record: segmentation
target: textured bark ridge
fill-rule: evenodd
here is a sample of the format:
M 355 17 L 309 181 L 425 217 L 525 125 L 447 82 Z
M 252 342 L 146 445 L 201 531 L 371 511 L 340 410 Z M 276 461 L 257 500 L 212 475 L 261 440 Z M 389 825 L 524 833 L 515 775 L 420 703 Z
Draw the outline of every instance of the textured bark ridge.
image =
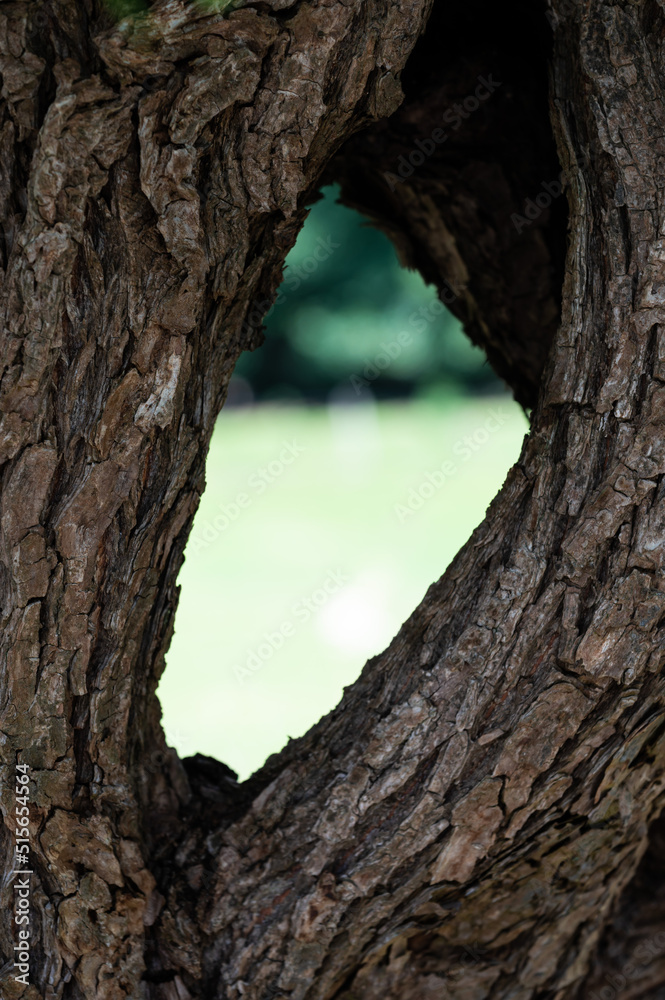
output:
M 203 485 L 205 453 L 236 355 L 259 340 L 256 319 L 274 294 L 286 254 L 326 168 L 352 186 L 349 165 L 401 103 L 400 76 L 430 13 L 426 1 L 268 2 L 233 10 L 169 0 L 152 4 L 147 16 L 113 26 L 95 0 L 1 5 L 0 193 L 3 224 L 0 549 L 2 803 L 5 874 L 13 870 L 14 763 L 31 765 L 32 961 L 29 987 L 13 978 L 12 878 L 2 880 L 2 997 L 120 1000 L 455 998 L 459 1000 L 578 1000 L 631 964 L 630 997 L 656 998 L 665 988 L 663 949 L 635 958 L 639 944 L 665 940 L 648 887 L 663 885 L 660 815 L 664 791 L 665 344 L 663 10 L 653 0 L 618 6 L 603 0 L 558 0 L 552 12 L 552 120 L 566 185 L 571 227 L 560 319 L 524 451 L 482 525 L 384 653 L 369 662 L 338 708 L 241 787 L 220 763 L 197 757 L 183 763 L 164 745 L 155 693 L 172 628 L 183 549 Z M 490 201 L 481 201 L 482 170 L 476 165 L 460 211 L 453 163 L 429 202 L 423 185 L 397 186 L 403 210 L 363 175 L 363 202 L 413 243 L 415 263 L 441 284 L 468 270 L 464 307 L 472 335 L 495 347 L 494 361 L 525 402 L 531 400 L 555 321 L 556 225 L 547 218 L 524 233 L 541 284 L 525 292 L 534 356 L 514 281 L 517 257 L 482 280 L 474 232 L 501 232 L 485 208 L 505 181 L 507 204 L 518 208 L 527 181 L 550 163 L 542 97 L 513 99 L 532 132 L 523 165 L 491 171 Z M 405 122 L 414 121 L 417 72 L 405 71 Z

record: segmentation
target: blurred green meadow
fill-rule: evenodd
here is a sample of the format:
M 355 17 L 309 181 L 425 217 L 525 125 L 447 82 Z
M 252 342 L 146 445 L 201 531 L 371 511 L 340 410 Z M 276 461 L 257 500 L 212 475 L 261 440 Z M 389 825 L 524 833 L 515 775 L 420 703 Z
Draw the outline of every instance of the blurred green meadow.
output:
M 207 466 L 207 484 L 186 551 L 175 631 L 159 690 L 167 739 L 184 756 L 199 752 L 221 759 L 245 778 L 292 737 L 299 736 L 340 700 L 343 687 L 355 681 L 368 657 L 382 651 L 478 524 L 519 453 L 528 422 L 452 317 L 418 276 L 401 268 L 387 239 L 337 203 L 331 189 L 314 208 L 288 262 L 279 300 L 268 316 L 265 346 L 242 357 L 214 435 Z
M 311 408 L 266 406 L 228 411 L 219 420 L 208 462 L 208 481 L 187 550 L 175 634 L 159 691 L 167 736 L 183 755 L 201 752 L 219 758 L 246 777 L 291 738 L 300 735 L 340 700 L 342 688 L 355 680 L 367 658 L 384 648 L 483 517 L 485 510 L 518 455 L 527 424 L 522 412 L 503 396 L 446 407 L 425 401 Z M 443 464 L 454 472 L 436 485 Z

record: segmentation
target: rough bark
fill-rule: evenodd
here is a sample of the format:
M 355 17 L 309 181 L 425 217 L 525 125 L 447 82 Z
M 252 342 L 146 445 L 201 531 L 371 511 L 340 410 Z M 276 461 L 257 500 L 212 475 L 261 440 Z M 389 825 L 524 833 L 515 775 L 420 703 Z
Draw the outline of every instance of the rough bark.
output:
M 34 998 L 400 998 L 581 999 L 664 925 L 648 884 L 663 885 L 659 849 L 664 788 L 665 334 L 663 231 L 663 10 L 652 0 L 618 6 L 603 0 L 556 0 L 550 62 L 552 123 L 566 182 L 571 227 L 560 318 L 523 453 L 481 526 L 383 654 L 370 661 L 337 709 L 240 787 L 222 764 L 197 757 L 183 763 L 164 745 L 155 693 L 177 603 L 176 575 L 203 483 L 206 449 L 236 355 L 259 340 L 258 327 L 317 184 L 336 161 L 347 185 L 351 135 L 394 113 L 401 97 L 399 78 L 429 14 L 427 2 L 284 2 L 217 12 L 171 0 L 153 4 L 148 18 L 112 26 L 95 0 L 3 4 L 0 13 L 3 258 L 1 424 L 2 801 L 6 874 L 13 869 L 14 763 L 29 763 L 32 775 L 32 968 L 29 988 L 13 980 L 12 881 L 5 877 L 0 938 L 3 996 Z M 529 325 L 510 342 L 511 316 L 521 315 L 509 267 L 481 281 L 472 232 L 487 216 L 482 202 L 456 215 L 443 196 L 459 174 L 444 164 L 446 182 L 436 194 L 430 242 L 394 204 L 395 232 L 410 233 L 419 267 L 438 281 L 451 280 L 434 250 L 445 243 L 469 271 L 468 307 L 494 335 L 495 362 L 525 401 L 530 399 L 552 331 L 550 310 L 555 233 L 541 226 L 542 285 L 530 296 L 535 355 L 527 351 Z M 549 155 L 543 137 L 509 178 L 512 205 Z M 662 955 L 631 980 L 631 997 L 656 997 L 665 980 Z M 545 136 L 543 101 L 514 101 L 534 135 Z M 491 328 L 492 301 L 507 310 Z

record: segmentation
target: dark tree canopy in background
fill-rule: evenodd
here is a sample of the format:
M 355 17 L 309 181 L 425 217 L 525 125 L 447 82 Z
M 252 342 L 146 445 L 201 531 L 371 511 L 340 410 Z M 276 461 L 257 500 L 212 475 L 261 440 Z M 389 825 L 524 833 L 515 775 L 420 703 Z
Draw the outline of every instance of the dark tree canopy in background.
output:
M 332 397 L 352 400 L 422 398 L 444 401 L 457 397 L 502 393 L 506 389 L 488 364 L 483 351 L 471 343 L 457 319 L 442 305 L 433 286 L 425 286 L 419 273 L 401 267 L 392 243 L 358 213 L 338 203 L 339 187 L 324 187 L 322 199 L 313 205 L 295 249 L 287 256 L 284 277 L 275 302 L 265 318 L 265 340 L 260 349 L 240 355 L 225 406 L 254 397 L 258 401 L 326 402 Z M 392 363 L 385 364 L 386 348 Z M 263 314 L 257 306 L 256 318 Z
M 0 390 L 0 619 L 3 899 L 0 935 L 2 997 L 60 1000 L 276 1000 L 581 1000 L 623 979 L 632 1000 L 665 997 L 663 890 L 665 551 L 665 107 L 665 13 L 659 0 L 553 0 L 552 4 L 359 0 L 270 0 L 233 6 L 157 0 L 119 22 L 99 0 L 4 0 L 0 5 L 0 156 L 2 355 Z M 328 183 L 391 237 L 402 259 L 432 283 L 533 418 L 522 453 L 482 524 L 384 652 L 371 660 L 335 710 L 240 786 L 222 763 L 198 757 L 182 761 L 164 743 L 155 693 L 173 626 L 182 553 L 202 489 L 207 447 L 237 357 L 262 339 L 251 313 L 273 301 L 288 252 L 319 189 Z M 16 977 L 15 864 L 17 763 L 30 768 L 30 970 L 27 983 Z M 390 175 L 491 77 L 493 94 L 398 184 Z M 521 228 L 512 218 L 560 177 L 565 193 Z

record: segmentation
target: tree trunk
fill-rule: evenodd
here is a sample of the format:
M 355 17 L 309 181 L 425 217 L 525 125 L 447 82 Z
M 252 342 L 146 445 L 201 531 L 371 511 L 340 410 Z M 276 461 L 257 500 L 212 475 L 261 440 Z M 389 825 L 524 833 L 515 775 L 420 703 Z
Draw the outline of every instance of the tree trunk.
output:
M 663 868 L 665 557 L 665 274 L 663 8 L 656 1 L 557 0 L 532 31 L 533 46 L 515 70 L 516 19 L 537 23 L 518 1 L 495 17 L 484 0 L 470 2 L 462 61 L 442 60 L 445 7 L 428 24 L 429 0 L 278 0 L 244 7 L 157 0 L 145 14 L 114 25 L 98 0 L 16 1 L 0 7 L 3 329 L 0 395 L 3 900 L 0 934 L 2 997 L 291 1000 L 576 999 L 613 990 L 628 998 L 665 998 Z M 340 179 L 347 200 L 365 207 L 429 279 L 454 292 L 454 306 L 524 405 L 537 403 L 520 459 L 476 532 L 383 654 L 371 660 L 338 708 L 241 786 L 221 763 L 197 756 L 182 763 L 164 743 L 155 693 L 173 625 L 182 552 L 204 483 L 204 456 L 236 357 L 260 342 L 260 326 L 310 201 L 324 177 Z M 474 93 L 476 77 L 494 72 L 502 87 L 404 183 L 388 181 L 389 166 L 431 134 L 447 103 Z M 563 197 L 522 228 L 514 219 L 562 170 L 570 218 L 563 290 Z M 30 775 L 30 876 L 14 854 L 24 772 Z M 22 954 L 20 883 L 29 880 L 29 975 L 21 977 L 13 956 Z

